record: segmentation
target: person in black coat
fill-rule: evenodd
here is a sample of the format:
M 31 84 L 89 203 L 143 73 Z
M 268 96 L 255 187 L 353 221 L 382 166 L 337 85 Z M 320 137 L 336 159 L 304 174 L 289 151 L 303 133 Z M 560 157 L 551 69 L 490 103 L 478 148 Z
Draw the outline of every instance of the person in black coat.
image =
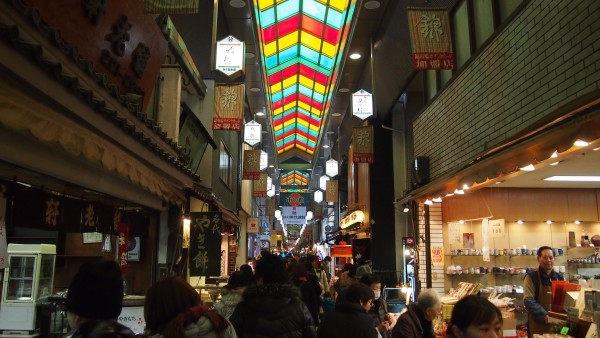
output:
M 409 305 L 408 311 L 401 315 L 392 331 L 392 338 L 435 338 L 432 321 L 442 312 L 442 307 L 440 298 L 437 292 L 432 289 L 426 289 L 421 292 L 417 298 L 417 302 Z
M 255 273 L 256 284 L 247 287 L 243 294 L 243 300 L 238 305 L 229 319 L 236 331 L 238 338 L 262 337 L 301 338 L 309 338 L 316 337 L 316 331 L 312 316 L 308 309 L 300 298 L 300 290 L 289 283 L 289 276 L 285 268 L 284 262 L 278 257 L 268 253 L 262 255 L 261 259 L 257 261 Z
M 361 283 L 355 283 L 347 288 L 345 292 L 345 298 L 340 302 L 336 304 L 334 311 L 329 314 L 322 322 L 317 331 L 317 337 L 322 338 L 344 338 L 348 337 L 357 338 L 376 338 L 380 336 L 373 325 L 373 319 L 367 315 L 367 311 L 371 308 L 374 294 L 371 288 Z
M 308 278 L 309 273 L 306 268 L 304 264 L 294 264 L 291 272 L 292 284 L 300 289 L 301 294 L 301 298 L 304 303 L 308 309 L 311 313 L 315 326 L 318 326 L 319 320 L 320 303 L 320 299 L 314 284 L 309 281 Z

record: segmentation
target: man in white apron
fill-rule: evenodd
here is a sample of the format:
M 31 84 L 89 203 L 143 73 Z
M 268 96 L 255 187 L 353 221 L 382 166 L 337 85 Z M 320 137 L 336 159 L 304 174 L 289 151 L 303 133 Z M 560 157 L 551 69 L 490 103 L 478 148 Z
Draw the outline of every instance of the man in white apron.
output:
M 539 265 L 537 271 L 532 271 L 527 274 L 524 280 L 524 304 L 528 312 L 528 337 L 531 338 L 535 334 L 548 333 L 548 311 L 550 311 L 552 299 L 552 281 L 557 280 L 563 280 L 562 276 L 554 271 L 554 258 L 553 249 L 548 246 L 543 246 L 538 249 L 537 258 Z

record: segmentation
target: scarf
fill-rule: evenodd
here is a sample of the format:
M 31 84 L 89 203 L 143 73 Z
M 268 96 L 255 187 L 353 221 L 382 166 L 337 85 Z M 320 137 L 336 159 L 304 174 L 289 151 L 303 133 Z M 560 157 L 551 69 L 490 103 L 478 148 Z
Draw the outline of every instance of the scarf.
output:
M 167 327 L 165 331 L 165 337 L 185 337 L 185 327 L 198 321 L 203 316 L 208 318 L 217 333 L 222 333 L 229 325 L 226 319 L 215 311 L 209 309 L 203 305 L 197 305 L 176 316 Z

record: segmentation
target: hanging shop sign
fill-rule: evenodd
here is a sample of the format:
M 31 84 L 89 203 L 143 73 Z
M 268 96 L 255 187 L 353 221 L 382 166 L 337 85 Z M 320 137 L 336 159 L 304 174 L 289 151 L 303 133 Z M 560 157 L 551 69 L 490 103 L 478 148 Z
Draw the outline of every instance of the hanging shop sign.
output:
M 319 182 L 319 188 L 323 190 L 326 190 L 326 184 L 330 179 L 331 178 L 326 175 L 324 175 L 320 177 Z
M 363 211 L 359 210 L 356 210 L 344 217 L 340 222 L 340 228 L 343 229 L 347 228 L 347 227 L 356 223 L 362 223 L 364 220 L 364 215 Z
M 282 206 L 282 224 L 306 224 L 306 206 Z
M 215 87 L 215 109 L 212 127 L 213 130 L 232 130 L 239 131 L 241 128 L 244 103 L 244 84 L 217 84 Z
M 352 256 L 355 263 L 359 265 L 363 265 L 366 261 L 371 259 L 371 238 L 365 238 L 363 239 L 352 239 Z
M 242 179 L 247 180 L 256 180 L 260 179 L 260 154 L 261 150 L 257 149 L 257 150 L 244 150 L 243 167 L 243 174 Z
M 505 220 L 503 219 L 498 219 L 496 220 L 489 220 L 488 227 L 488 232 L 491 238 L 505 237 Z
M 129 228 L 129 224 L 124 223 L 120 223 L 118 227 L 118 240 L 117 251 L 118 261 L 122 271 L 123 275 L 126 275 L 128 270 L 128 256 Z
M 265 152 L 261 150 L 260 157 L 260 169 L 261 171 L 267 168 L 268 166 L 268 154 Z
M 373 115 L 373 105 L 372 94 L 362 89 L 352 94 L 352 111 L 353 115 L 363 120 Z
M 270 217 L 273 217 L 275 212 L 275 207 L 276 203 L 275 199 L 271 198 L 267 198 L 265 203 L 266 215 Z
M 256 144 L 261 142 L 262 132 L 262 128 L 261 124 L 253 120 L 244 125 L 244 142 L 252 146 L 256 145 Z M 262 153 L 261 158 L 262 160 Z
M 221 40 L 216 42 L 215 69 L 231 77 L 240 71 L 243 75 L 244 69 L 245 45 L 243 41 L 238 40 L 238 39 L 231 35 Z
M 258 180 L 254 180 L 253 183 L 253 196 L 256 197 L 267 197 L 267 178 L 268 176 L 266 172 L 262 173 L 260 173 L 260 177 Z
M 314 216 L 315 219 L 322 219 L 324 215 L 323 210 L 323 205 L 313 204 Z
M 282 206 L 308 206 L 312 201 L 310 193 L 301 193 L 293 192 L 289 193 L 285 192 L 281 192 L 279 200 Z
M 328 180 L 326 184 L 326 202 L 338 202 L 338 181 L 336 180 Z
M 253 217 L 249 217 L 251 218 L 247 218 L 247 233 L 258 233 L 259 231 L 259 218 Z
M 220 267 L 221 263 L 221 236 L 222 212 L 195 212 L 190 214 L 191 222 L 191 237 L 189 253 L 189 266 L 190 276 L 219 276 L 221 271 Z
M 353 163 L 373 163 L 373 150 L 374 138 L 373 126 L 364 126 L 360 127 L 353 127 Z
M 326 175 L 330 177 L 336 176 L 338 173 L 339 172 L 338 163 L 335 159 L 328 159 L 330 160 L 326 161 Z
M 460 223 L 458 222 L 448 222 L 448 243 L 451 244 L 460 244 L 461 242 Z
M 451 34 L 448 11 L 444 9 L 416 8 L 408 8 L 408 18 L 412 52 L 413 52 L 413 68 L 419 70 L 455 69 L 455 58 L 452 47 Z

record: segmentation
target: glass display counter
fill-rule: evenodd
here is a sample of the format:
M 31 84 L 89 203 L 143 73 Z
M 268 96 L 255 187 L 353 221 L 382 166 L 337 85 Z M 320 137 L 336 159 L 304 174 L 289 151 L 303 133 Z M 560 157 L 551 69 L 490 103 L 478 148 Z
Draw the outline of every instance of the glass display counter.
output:
M 45 244 L 16 244 L 12 243 L 8 245 L 8 266 L 5 270 L 2 297 L 0 309 L 0 333 L 32 333 L 38 331 L 39 327 L 36 323 L 36 305 L 52 294 L 56 251 L 55 245 Z

